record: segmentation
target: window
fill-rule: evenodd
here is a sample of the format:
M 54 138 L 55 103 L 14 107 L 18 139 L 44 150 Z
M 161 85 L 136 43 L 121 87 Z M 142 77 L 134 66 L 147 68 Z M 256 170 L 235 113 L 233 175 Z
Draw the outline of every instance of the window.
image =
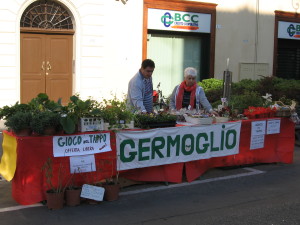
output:
M 71 16 L 65 8 L 61 5 L 54 1 L 48 0 L 40 0 L 35 2 L 28 6 L 28 7 L 23 14 L 21 19 L 20 26 L 24 28 L 30 28 L 51 29 L 73 29 L 73 25 L 72 21 Z

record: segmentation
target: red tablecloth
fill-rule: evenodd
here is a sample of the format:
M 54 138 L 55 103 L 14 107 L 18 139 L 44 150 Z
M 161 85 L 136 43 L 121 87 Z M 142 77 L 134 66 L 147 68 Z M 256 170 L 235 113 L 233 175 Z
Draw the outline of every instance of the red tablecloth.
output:
M 293 155 L 295 138 L 294 133 L 295 129 L 294 124 L 286 118 L 282 118 L 281 123 L 281 132 L 277 134 L 266 135 L 265 140 L 265 147 L 260 149 L 250 150 L 251 123 L 253 120 L 242 121 L 240 140 L 239 154 L 230 156 L 206 159 L 182 163 L 135 169 L 121 172 L 119 176 L 138 181 L 163 181 L 179 183 L 182 182 L 183 169 L 185 168 L 186 177 L 189 182 L 193 181 L 210 168 L 258 163 L 270 163 L 274 162 L 293 163 Z M 70 166 L 69 157 L 53 157 L 52 142 L 52 136 L 45 136 L 43 137 L 15 137 L 17 140 L 17 166 L 14 177 L 12 181 L 12 194 L 14 199 L 20 204 L 26 205 L 36 203 L 46 199 L 45 192 L 48 189 L 45 176 L 41 169 L 47 159 L 52 157 L 54 174 L 56 174 L 61 166 L 64 168 L 64 184 L 68 182 L 70 175 L 69 170 Z M 75 183 L 79 185 L 86 183 L 93 183 L 116 174 L 116 141 L 114 132 L 106 131 L 110 133 L 112 151 L 104 153 L 95 154 L 97 171 L 88 173 L 77 174 L 75 177 Z M 54 186 L 57 184 L 57 180 L 53 179 Z M 8 135 L 13 136 L 13 134 L 5 131 Z
M 58 182 L 58 172 L 61 168 L 63 180 L 62 181 L 63 185 L 71 182 L 70 178 L 74 179 L 74 185 L 81 185 L 85 183 L 93 183 L 110 177 L 116 174 L 115 166 L 116 158 L 115 136 L 113 132 L 110 133 L 112 150 L 113 151 L 95 154 L 96 171 L 87 173 L 76 174 L 73 176 L 70 175 L 70 162 L 69 157 L 53 157 L 53 147 L 52 136 L 26 137 L 15 137 L 17 140 L 17 167 L 12 182 L 12 196 L 17 202 L 23 205 L 33 204 L 42 201 L 46 199 L 46 191 L 49 187 L 46 181 L 45 172 L 41 169 L 49 157 L 51 158 L 53 163 L 53 172 L 54 180 L 52 178 L 53 186 L 57 186 Z M 5 131 L 8 135 L 14 135 L 12 134 Z
M 185 168 L 186 179 L 190 182 L 194 180 L 200 176 L 210 168 L 241 165 L 257 163 L 270 163 L 274 162 L 291 163 L 293 162 L 293 157 L 295 138 L 295 125 L 287 118 L 281 118 L 280 133 L 267 135 L 265 137 L 265 143 L 264 148 L 252 150 L 250 150 L 251 122 L 256 120 L 251 120 L 242 121 L 239 150 L 239 154 L 235 155 L 222 157 L 198 160 L 185 163 L 179 163 L 168 165 L 145 168 L 136 169 L 128 171 L 122 173 L 122 176 L 126 178 L 141 181 L 165 181 L 178 183 L 182 181 L 183 168 Z M 259 120 L 263 119 L 256 119 Z

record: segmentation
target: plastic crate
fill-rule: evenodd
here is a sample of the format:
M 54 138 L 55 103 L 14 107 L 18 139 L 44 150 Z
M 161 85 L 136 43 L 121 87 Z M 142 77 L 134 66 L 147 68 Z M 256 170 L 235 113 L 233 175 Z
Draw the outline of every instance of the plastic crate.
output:
M 104 130 L 104 122 L 102 118 L 96 118 L 90 117 L 92 118 L 80 118 L 79 129 L 80 132 L 93 131 L 100 131 Z

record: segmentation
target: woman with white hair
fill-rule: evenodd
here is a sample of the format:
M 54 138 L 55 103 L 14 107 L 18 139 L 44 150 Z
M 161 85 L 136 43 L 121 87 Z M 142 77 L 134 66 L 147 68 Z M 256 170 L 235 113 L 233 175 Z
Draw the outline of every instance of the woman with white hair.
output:
M 173 110 L 179 110 L 183 108 L 186 108 L 190 110 L 195 109 L 203 109 L 203 108 L 208 112 L 212 114 L 219 115 L 213 110 L 211 105 L 207 99 L 205 94 L 203 88 L 197 85 L 196 79 L 197 75 L 197 71 L 195 68 L 191 67 L 187 67 L 184 71 L 184 81 L 179 85 L 175 87 L 171 96 L 170 105 L 170 109 Z

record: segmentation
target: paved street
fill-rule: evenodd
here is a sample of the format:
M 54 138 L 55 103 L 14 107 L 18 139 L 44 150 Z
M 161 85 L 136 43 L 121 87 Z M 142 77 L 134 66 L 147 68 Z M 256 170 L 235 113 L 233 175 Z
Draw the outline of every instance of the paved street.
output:
M 174 184 L 154 183 L 133 186 L 122 189 L 120 199 L 113 202 L 103 202 L 96 205 L 82 204 L 76 207 L 65 207 L 61 210 L 54 211 L 48 210 L 46 206 L 39 204 L 32 206 L 21 206 L 14 201 L 11 196 L 11 183 L 4 181 L 0 181 L 0 225 L 28 224 L 101 224 L 148 225 L 164 225 L 168 224 L 177 225 L 181 224 L 228 225 L 300 225 L 300 148 L 295 147 L 294 164 L 283 164 L 279 163 L 250 165 L 247 167 L 219 168 L 208 171 L 199 179 L 191 183 Z

